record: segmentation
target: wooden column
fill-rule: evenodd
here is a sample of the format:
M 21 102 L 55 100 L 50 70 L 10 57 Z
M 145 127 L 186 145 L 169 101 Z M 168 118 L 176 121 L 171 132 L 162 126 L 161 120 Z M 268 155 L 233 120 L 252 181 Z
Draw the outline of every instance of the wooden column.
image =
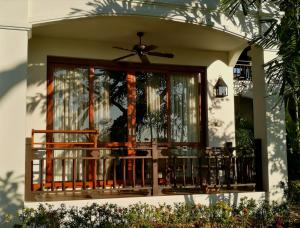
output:
M 89 66 L 89 79 L 88 77 L 89 85 L 89 129 L 94 129 L 94 68 L 91 64 L 91 66 Z M 89 182 L 91 179 L 93 183 L 97 183 L 96 182 L 95 164 L 94 160 L 89 160 L 87 170 L 88 174 L 88 178 Z M 97 146 L 97 144 L 95 141 L 95 136 L 94 134 L 90 134 L 89 136 L 89 140 L 93 142 L 94 142 L 94 148 L 98 147 Z M 89 150 L 87 156 L 92 157 L 92 152 L 93 151 Z M 97 187 L 95 185 L 95 184 L 93 184 L 93 188 Z
M 128 123 L 128 156 L 134 156 L 135 154 L 135 149 L 133 149 L 135 146 L 136 142 L 136 138 L 135 133 L 136 129 L 136 80 L 134 72 L 128 72 L 127 77 L 127 84 L 128 98 L 127 96 L 128 102 L 128 109 L 127 113 L 128 119 L 127 125 Z M 133 164 L 134 164 L 132 160 L 128 160 L 128 178 L 132 184 L 132 182 L 134 173 L 133 172 Z
M 48 65 L 47 72 L 47 130 L 53 130 L 53 113 L 54 101 L 53 97 L 54 93 L 54 80 L 53 76 L 54 68 L 55 65 Z M 53 178 L 53 160 L 50 159 L 53 157 L 53 150 L 47 150 L 46 153 L 46 182 L 52 182 Z M 46 142 L 52 142 L 53 140 L 53 134 L 51 133 L 47 133 L 46 136 Z

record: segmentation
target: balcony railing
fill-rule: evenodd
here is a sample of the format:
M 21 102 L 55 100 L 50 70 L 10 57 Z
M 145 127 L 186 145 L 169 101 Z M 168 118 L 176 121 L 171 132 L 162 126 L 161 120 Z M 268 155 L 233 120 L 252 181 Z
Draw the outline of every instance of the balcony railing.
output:
M 95 144 L 91 135 L 96 135 L 96 132 L 85 132 L 81 134 L 89 134 L 94 144 L 76 144 L 70 147 L 68 143 L 61 143 L 56 145 L 52 142 L 39 145 L 32 140 L 27 150 L 27 165 L 29 165 L 27 176 L 29 186 L 28 193 L 30 200 L 34 200 L 36 195 L 50 193 L 85 192 L 96 193 L 102 197 L 107 197 L 112 194 L 128 196 L 129 194 L 148 195 L 155 195 L 180 193 L 207 193 L 215 191 L 244 190 L 255 190 L 257 173 L 254 148 L 241 150 L 231 147 L 218 147 L 201 149 L 197 146 L 160 146 L 155 139 L 150 146 L 102 148 Z M 135 155 L 127 155 L 128 150 L 135 151 Z M 69 134 L 75 132 L 66 132 L 63 134 Z M 57 133 L 53 130 L 51 134 Z
M 234 79 L 240 81 L 252 81 L 252 78 L 251 61 L 247 61 L 239 60 L 236 65 L 235 65 L 233 69 Z

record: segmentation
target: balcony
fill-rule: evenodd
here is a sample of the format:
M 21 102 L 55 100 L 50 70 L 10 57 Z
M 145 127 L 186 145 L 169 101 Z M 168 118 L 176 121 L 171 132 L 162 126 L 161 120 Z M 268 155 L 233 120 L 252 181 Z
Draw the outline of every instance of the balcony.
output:
M 94 130 L 78 131 L 61 131 L 33 130 L 32 138 L 28 142 L 26 156 L 27 166 L 26 181 L 27 201 L 45 201 L 75 199 L 120 197 L 158 195 L 203 193 L 222 192 L 253 191 L 260 188 L 260 165 L 256 155 L 260 153 L 259 147 L 244 149 L 231 147 L 229 142 L 226 147 L 202 148 L 195 143 L 188 146 L 175 145 L 163 145 L 155 140 L 147 145 L 137 145 L 133 147 L 98 147 L 96 138 L 98 132 Z M 54 134 L 73 134 L 86 135 L 88 140 L 83 142 L 55 142 L 51 141 L 39 142 L 35 140 L 37 134 L 45 134 L 47 139 Z
M 251 69 L 252 65 L 251 61 L 247 61 L 239 60 L 238 61 L 234 68 L 233 67 L 234 84 L 234 88 L 235 96 L 239 96 L 243 95 L 248 96 L 252 96 L 249 94 L 251 94 L 250 90 L 251 90 L 253 86 L 252 77 L 252 71 Z

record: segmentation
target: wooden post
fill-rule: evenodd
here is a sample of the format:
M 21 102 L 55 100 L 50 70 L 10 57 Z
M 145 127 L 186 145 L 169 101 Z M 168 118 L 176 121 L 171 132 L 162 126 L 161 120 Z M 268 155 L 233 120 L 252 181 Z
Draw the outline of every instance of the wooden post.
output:
M 136 82 L 135 73 L 130 71 L 127 75 L 127 90 L 128 94 L 127 95 L 128 109 L 127 113 L 128 135 L 128 156 L 135 156 L 136 152 L 134 148 L 135 147 L 136 139 L 135 135 L 136 121 Z M 133 160 L 128 158 L 127 163 L 127 173 L 128 179 L 131 185 L 133 185 L 133 176 L 136 174 L 133 174 L 134 170 L 133 165 Z
M 255 139 L 255 159 L 256 177 L 256 189 L 257 191 L 261 191 L 263 190 L 262 177 L 262 140 L 260 139 Z
M 32 139 L 30 138 L 26 138 L 26 142 L 25 161 L 25 201 L 31 201 L 32 199 L 32 195 L 31 193 L 33 185 L 33 175 L 32 158 L 32 154 L 33 156 L 32 149 Z
M 159 194 L 158 176 L 158 152 L 157 139 L 153 139 L 152 144 L 152 173 L 153 171 L 152 178 L 152 195 L 154 196 Z
M 236 160 L 234 159 L 232 159 L 232 157 L 236 158 L 236 153 L 234 154 L 233 155 L 234 149 L 232 146 L 232 142 L 227 142 L 226 141 L 224 150 L 225 152 L 225 172 L 225 181 L 227 185 L 228 189 L 229 188 L 231 184 L 230 182 L 230 178 L 231 168 L 233 168 L 233 180 L 234 184 L 237 184 L 237 177 Z M 227 157 L 228 155 L 228 159 Z M 232 163 L 233 161 L 233 165 Z

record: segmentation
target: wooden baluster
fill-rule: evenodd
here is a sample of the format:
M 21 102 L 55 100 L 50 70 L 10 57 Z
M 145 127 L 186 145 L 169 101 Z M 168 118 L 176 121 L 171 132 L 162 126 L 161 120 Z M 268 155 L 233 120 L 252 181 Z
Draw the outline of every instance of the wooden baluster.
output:
M 211 185 L 211 150 L 209 150 L 208 153 L 208 159 L 207 157 L 208 165 L 208 175 L 207 176 L 208 180 L 208 184 Z
M 93 159 L 93 189 L 96 189 L 97 185 L 97 179 L 96 181 L 97 175 L 96 171 L 97 169 L 97 164 L 96 159 Z
M 104 156 L 103 161 L 103 189 L 107 188 L 106 187 L 106 159 Z
M 152 195 L 158 195 L 159 193 L 158 176 L 158 154 L 157 141 L 155 138 L 152 143 L 152 176 Z
M 62 189 L 64 192 L 65 188 L 65 158 L 63 158 L 62 161 Z
M 31 166 L 30 171 L 30 175 L 31 181 L 30 179 L 31 187 L 31 191 L 33 191 L 34 190 L 33 185 L 33 160 L 30 161 Z
M 185 167 L 186 169 L 185 162 L 185 158 L 183 158 L 182 160 L 183 166 L 182 164 L 183 172 L 183 186 L 186 186 L 186 172 Z
M 192 185 L 194 186 L 195 185 L 194 178 L 194 159 L 191 158 L 190 160 L 191 164 L 191 171 Z
M 51 184 L 51 191 L 54 191 L 54 175 L 55 177 L 54 169 L 52 169 Z M 52 155 L 52 159 L 51 164 L 54 168 L 55 167 L 55 163 L 56 163 L 55 159 L 53 159 L 53 155 Z M 55 153 L 51 153 L 53 154 Z
M 43 191 L 44 190 L 43 183 L 43 177 L 44 163 L 43 158 L 41 158 L 40 161 L 40 190 Z
M 219 156 L 215 155 L 215 169 L 216 177 L 216 181 L 215 185 L 219 184 L 218 169 L 218 157 Z
M 133 170 L 132 175 L 132 180 L 133 178 L 132 183 L 132 187 L 135 188 L 136 174 L 136 159 L 132 159 L 132 165 L 133 165 L 132 169 L 133 167 L 132 172 Z
M 82 179 L 83 186 L 82 187 L 83 190 L 86 190 L 86 159 L 82 159 L 83 163 Z
M 166 158 L 165 161 L 165 185 L 168 185 L 170 180 L 169 181 L 169 177 L 170 179 L 169 174 L 168 159 L 169 158 Z
M 123 158 L 122 160 L 123 172 L 123 188 L 127 187 L 126 186 L 126 159 Z
M 73 158 L 72 161 L 73 161 L 72 164 L 73 162 L 72 167 L 72 187 L 74 191 L 76 188 L 76 171 L 77 173 L 76 168 L 77 168 L 76 165 L 76 159 Z
M 117 167 L 116 162 L 116 158 L 114 158 L 113 161 L 113 187 L 115 190 L 116 187 L 116 183 L 117 185 L 116 180 L 116 171 Z
M 141 182 L 141 186 L 144 187 L 145 185 L 145 160 L 143 157 L 142 162 L 142 167 L 141 170 L 142 168 L 141 172 L 142 176 Z
M 173 185 L 174 183 L 174 188 L 178 187 L 177 186 L 177 165 L 176 156 L 174 156 L 173 159 L 173 165 L 174 169 L 173 167 L 174 171 L 173 169 L 174 175 L 174 182 Z

